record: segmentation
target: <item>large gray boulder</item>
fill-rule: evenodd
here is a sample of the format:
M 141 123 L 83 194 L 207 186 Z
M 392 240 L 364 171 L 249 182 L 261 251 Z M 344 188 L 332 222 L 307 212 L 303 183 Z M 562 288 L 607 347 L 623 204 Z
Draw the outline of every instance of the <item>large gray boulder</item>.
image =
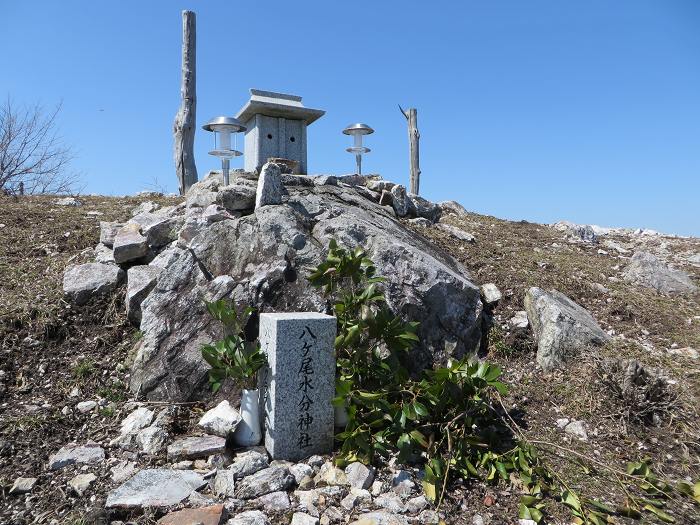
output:
M 124 271 L 114 264 L 98 263 L 88 263 L 79 265 L 73 265 L 66 268 L 63 278 L 63 289 L 64 293 L 68 299 L 78 305 L 82 305 L 88 302 L 89 298 L 106 294 L 112 291 L 121 284 L 125 276 Z
M 636 252 L 631 259 L 630 263 L 623 272 L 623 278 L 628 281 L 645 287 L 653 289 L 660 293 L 669 294 L 685 294 L 697 291 L 697 287 L 685 272 L 667 266 L 663 263 L 655 256 L 648 252 Z
M 531 287 L 526 294 L 524 302 L 528 318 L 532 326 L 537 342 L 537 362 L 544 370 L 550 370 L 564 365 L 567 359 L 573 355 L 589 348 L 602 345 L 608 341 L 609 337 L 601 328 L 589 312 L 560 292 L 553 289 L 548 292 L 536 287 Z
M 187 248 L 168 260 L 154 288 L 141 305 L 141 330 L 143 334 L 131 374 L 131 389 L 150 399 L 189 400 L 210 396 L 207 383 L 208 367 L 201 357 L 201 346 L 222 337 L 221 327 L 206 311 L 204 302 L 226 297 L 235 299 L 238 306 L 252 305 L 262 312 L 285 311 L 325 311 L 327 305 L 319 290 L 310 286 L 306 278 L 325 257 L 331 238 L 350 248 L 363 246 L 386 280 L 384 285 L 389 307 L 403 318 L 420 322 L 419 334 L 421 342 L 413 351 L 411 362 L 415 371 L 452 356 L 459 357 L 476 349 L 480 339 L 482 306 L 478 288 L 470 282 L 468 273 L 459 263 L 417 233 L 409 230 L 397 220 L 392 209 L 381 206 L 349 186 L 295 184 L 284 188 L 282 203 L 241 211 L 242 217 L 212 223 L 198 222 L 186 238 L 180 233 L 180 242 L 186 242 Z M 204 179 L 194 191 L 212 191 L 216 185 Z

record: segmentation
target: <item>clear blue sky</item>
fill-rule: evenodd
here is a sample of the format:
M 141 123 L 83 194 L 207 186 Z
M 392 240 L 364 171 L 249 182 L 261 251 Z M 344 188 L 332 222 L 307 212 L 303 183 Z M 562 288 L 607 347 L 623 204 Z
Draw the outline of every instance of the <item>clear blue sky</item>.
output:
M 364 169 L 407 184 L 408 159 L 406 125 L 396 105 L 418 107 L 421 136 L 421 193 L 433 200 L 456 199 L 472 211 L 508 218 L 551 223 L 560 219 L 614 226 L 642 226 L 674 233 L 700 235 L 700 0 L 576 0 L 388 1 L 190 1 L 0 1 L 0 96 L 11 95 L 16 102 L 54 104 L 62 99 L 61 131 L 79 155 L 73 166 L 83 173 L 87 193 L 125 194 L 142 190 L 155 180 L 173 192 L 177 188 L 172 159 L 172 123 L 179 104 L 181 8 L 197 11 L 198 104 L 197 118 L 200 124 L 217 114 L 235 114 L 248 97 L 250 87 L 300 94 L 307 106 L 327 110 L 327 114 L 309 128 L 309 170 L 313 173 L 346 173 L 354 170 L 354 158 L 343 150 L 350 140 L 340 132 L 348 122 L 365 121 L 377 130 L 366 143 L 373 150 L 365 160 Z M 200 176 L 219 165 L 206 154 L 213 141 L 209 134 L 200 130 L 195 143 Z

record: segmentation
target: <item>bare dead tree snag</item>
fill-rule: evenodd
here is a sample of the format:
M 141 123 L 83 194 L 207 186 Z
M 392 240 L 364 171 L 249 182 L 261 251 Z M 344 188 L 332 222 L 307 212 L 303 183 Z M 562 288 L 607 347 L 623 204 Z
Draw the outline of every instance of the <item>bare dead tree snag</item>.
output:
M 56 124 L 57 116 L 61 108 L 60 104 L 53 110 L 48 112 L 41 106 L 17 108 L 9 97 L 0 108 L 0 193 L 13 195 L 24 194 L 71 193 L 78 180 L 78 175 L 68 170 L 68 165 L 74 156 L 57 133 Z
M 419 195 L 419 181 L 421 172 L 419 166 L 419 142 L 420 134 L 417 127 L 417 108 L 410 108 L 406 111 L 399 105 L 400 110 L 407 120 L 408 124 L 409 147 L 410 171 L 410 186 L 409 191 L 414 194 Z
M 174 123 L 174 152 L 176 172 L 179 183 L 180 194 L 184 194 L 198 179 L 193 150 L 196 124 L 196 16 L 194 12 L 186 10 L 182 12 L 183 30 L 181 97 L 181 104 Z

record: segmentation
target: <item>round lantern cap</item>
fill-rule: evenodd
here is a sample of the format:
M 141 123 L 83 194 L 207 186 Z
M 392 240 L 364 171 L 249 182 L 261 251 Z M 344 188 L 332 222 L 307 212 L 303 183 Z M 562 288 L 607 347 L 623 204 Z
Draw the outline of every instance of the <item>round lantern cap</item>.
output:
M 223 116 L 219 116 L 213 118 L 208 122 L 202 126 L 204 130 L 209 131 L 221 132 L 222 131 L 237 132 L 246 131 L 246 127 L 237 119 L 233 117 Z
M 355 123 L 347 126 L 343 131 L 344 134 L 349 135 L 367 135 L 373 133 L 374 131 L 369 125 L 362 123 Z

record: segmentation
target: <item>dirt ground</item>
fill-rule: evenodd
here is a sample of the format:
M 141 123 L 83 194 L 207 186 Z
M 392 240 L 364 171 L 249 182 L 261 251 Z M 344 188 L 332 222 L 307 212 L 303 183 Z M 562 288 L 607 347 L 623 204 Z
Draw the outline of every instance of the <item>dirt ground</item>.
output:
M 446 221 L 476 236 L 476 243 L 457 242 L 442 230 L 410 225 L 456 258 L 469 270 L 475 283 L 495 282 L 503 294 L 489 339 L 488 359 L 500 365 L 511 391 L 503 401 L 527 438 L 541 443 L 539 447 L 556 472 L 581 493 L 615 505 L 625 501 L 629 487 L 614 481 L 614 471 L 624 471 L 626 462 L 649 458 L 655 473 L 670 480 L 700 480 L 700 361 L 683 349 L 700 350 L 700 296 L 668 297 L 626 283 L 619 277 L 634 249 L 642 248 L 659 254 L 691 274 L 700 286 L 700 269 L 687 261 L 687 254 L 700 253 L 700 239 L 624 235 L 605 237 L 630 251 L 623 254 L 601 243 L 594 245 L 566 240 L 565 235 L 546 226 L 471 214 Z M 78 308 L 62 300 L 62 274 L 68 264 L 91 261 L 99 236 L 99 220 L 127 220 L 131 209 L 147 199 L 172 204 L 179 199 L 144 197 L 82 197 L 83 207 L 56 206 L 52 197 L 0 198 L 0 524 L 22 508 L 19 523 L 48 523 L 54 519 L 73 525 L 104 522 L 102 508 L 106 492 L 111 486 L 107 464 L 95 471 L 99 479 L 81 499 L 67 489 L 67 482 L 80 468 L 51 473 L 46 468 L 48 456 L 70 441 L 106 443 L 118 433 L 119 422 L 128 412 L 131 395 L 126 386 L 129 352 L 139 338 L 139 331 L 126 321 L 122 291 Z M 605 348 L 583 355 L 562 371 L 544 373 L 535 366 L 535 346 L 531 336 L 508 329 L 508 320 L 523 307 L 523 296 L 528 287 L 556 288 L 589 310 L 613 339 Z M 673 381 L 668 403 L 653 422 L 638 422 L 624 401 L 617 398 L 609 386 L 609 359 L 635 359 L 647 367 L 660 370 Z M 472 524 L 476 514 L 487 524 L 517 523 L 518 491 L 513 487 L 456 482 L 441 509 L 447 523 Z M 684 500 L 672 500 L 666 510 L 680 523 L 700 523 L 700 508 Z M 587 422 L 588 442 L 579 441 L 557 428 L 556 420 L 564 417 Z M 17 476 L 38 478 L 37 486 L 27 498 L 7 494 Z M 561 504 L 552 502 L 548 507 L 548 523 L 570 523 L 571 517 Z M 88 414 L 63 409 L 85 399 L 100 399 L 99 409 Z M 204 407 L 193 404 L 181 408 L 183 429 Z M 594 460 L 595 469 L 585 469 L 573 459 L 580 456 Z

